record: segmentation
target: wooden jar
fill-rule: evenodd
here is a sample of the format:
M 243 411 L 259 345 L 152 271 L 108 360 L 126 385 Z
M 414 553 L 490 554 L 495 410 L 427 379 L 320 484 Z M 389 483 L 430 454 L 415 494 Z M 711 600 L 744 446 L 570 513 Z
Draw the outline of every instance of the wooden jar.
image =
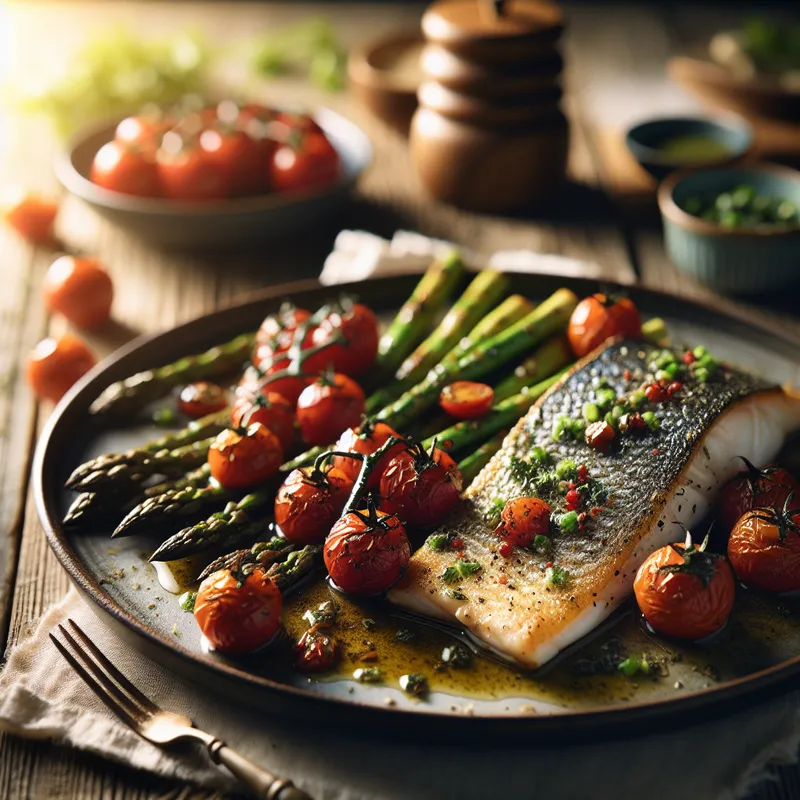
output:
M 483 0 L 441 0 L 430 7 L 423 17 L 422 28 L 427 43 L 421 57 L 425 79 L 418 91 L 419 107 L 412 121 L 410 142 L 412 157 L 424 186 L 435 197 L 465 209 L 486 212 L 504 212 L 536 204 L 558 189 L 565 176 L 569 124 L 560 109 L 562 59 L 557 47 L 565 24 L 559 8 L 538 0 L 512 0 L 506 3 L 490 3 Z

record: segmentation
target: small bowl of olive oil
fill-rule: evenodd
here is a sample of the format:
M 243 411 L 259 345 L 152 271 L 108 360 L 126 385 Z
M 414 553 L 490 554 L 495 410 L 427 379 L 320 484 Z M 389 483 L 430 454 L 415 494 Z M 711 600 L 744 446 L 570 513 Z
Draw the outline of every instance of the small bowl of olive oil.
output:
M 642 167 L 659 181 L 675 170 L 696 169 L 721 166 L 733 163 L 745 156 L 751 149 L 753 138 L 752 130 L 746 120 L 727 114 L 725 118 L 675 117 L 651 119 L 636 125 L 627 131 L 625 139 L 627 147 Z

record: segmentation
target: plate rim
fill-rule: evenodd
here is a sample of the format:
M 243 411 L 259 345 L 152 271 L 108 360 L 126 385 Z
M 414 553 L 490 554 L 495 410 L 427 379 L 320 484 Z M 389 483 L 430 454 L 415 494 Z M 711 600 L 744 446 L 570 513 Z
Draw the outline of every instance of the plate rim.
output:
M 178 660 L 206 678 L 223 678 L 219 689 L 226 693 L 229 680 L 247 697 L 247 686 L 281 703 L 270 707 L 279 714 L 288 703 L 288 715 L 312 708 L 323 715 L 321 722 L 339 723 L 349 715 L 359 715 L 370 721 L 392 723 L 391 731 L 409 727 L 426 738 L 439 736 L 444 732 L 461 740 L 487 730 L 523 732 L 536 739 L 551 741 L 566 739 L 575 742 L 603 727 L 604 734 L 626 739 L 656 721 L 681 727 L 732 714 L 747 706 L 783 693 L 800 673 L 800 655 L 752 674 L 682 696 L 640 702 L 560 711 L 554 714 L 498 713 L 471 715 L 440 711 L 418 711 L 323 695 L 238 669 L 226 661 L 206 659 L 163 635 L 124 609 L 89 572 L 69 543 L 69 537 L 61 524 L 58 509 L 51 506 L 46 467 L 60 459 L 53 442 L 70 413 L 83 415 L 99 391 L 98 384 L 140 349 L 169 337 L 190 334 L 192 330 L 228 316 L 234 317 L 242 308 L 279 301 L 294 294 L 329 291 L 357 293 L 366 284 L 409 283 L 409 290 L 419 275 L 394 275 L 328 287 L 313 279 L 276 285 L 247 295 L 236 303 L 189 320 L 166 330 L 140 335 L 92 368 L 59 402 L 40 433 L 34 455 L 31 476 L 36 511 L 52 551 L 68 575 L 104 623 L 128 639 L 144 640 L 147 655 L 157 651 L 156 660 L 167 668 Z M 766 320 L 749 319 L 725 299 L 693 300 L 667 291 L 570 276 L 509 273 L 544 282 L 544 287 L 565 286 L 587 294 L 602 288 L 629 292 L 649 299 L 715 315 L 800 351 L 800 337 Z M 84 410 L 75 412 L 76 403 L 86 397 Z M 52 485 L 57 472 L 51 469 Z

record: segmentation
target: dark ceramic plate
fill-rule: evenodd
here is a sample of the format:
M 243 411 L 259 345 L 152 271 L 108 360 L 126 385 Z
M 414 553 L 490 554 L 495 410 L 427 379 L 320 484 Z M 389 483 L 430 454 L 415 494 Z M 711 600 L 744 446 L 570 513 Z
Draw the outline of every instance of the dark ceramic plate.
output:
M 92 161 L 102 145 L 112 140 L 117 122 L 109 123 L 80 134 L 56 162 L 56 174 L 63 186 L 110 221 L 154 243 L 191 249 L 266 240 L 284 237 L 301 229 L 310 229 L 316 222 L 340 209 L 361 174 L 372 161 L 372 147 L 366 135 L 356 125 L 332 110 L 322 108 L 313 115 L 339 154 L 342 165 L 342 176 L 335 183 L 321 189 L 307 192 L 268 194 L 203 203 L 188 203 L 155 198 L 140 198 L 108 190 L 93 183 L 89 178 Z
M 635 621 L 630 609 L 619 614 L 592 641 L 582 643 L 544 675 L 526 675 L 484 659 L 457 684 L 442 683 L 431 671 L 433 690 L 426 701 L 410 700 L 389 681 L 383 686 L 362 685 L 344 676 L 327 680 L 313 680 L 286 672 L 267 651 L 237 662 L 201 652 L 199 633 L 191 614 L 181 611 L 175 598 L 162 588 L 152 567 L 145 562 L 154 542 L 138 537 L 110 541 L 108 531 L 66 532 L 59 522 L 70 498 L 62 488 L 64 478 L 84 457 L 154 437 L 152 429 L 102 430 L 88 416 L 89 405 L 107 384 L 252 329 L 287 296 L 302 306 L 316 307 L 332 293 L 312 282 L 279 287 L 238 306 L 195 320 L 168 332 L 136 340 L 102 363 L 72 389 L 54 412 L 39 443 L 33 472 L 38 510 L 54 553 L 99 617 L 143 653 L 208 688 L 264 708 L 275 714 L 312 715 L 319 724 L 362 724 L 365 730 L 411 730 L 416 737 L 467 737 L 516 733 L 549 741 L 565 737 L 574 740 L 602 729 L 604 736 L 628 735 L 658 720 L 660 725 L 677 725 L 737 709 L 796 684 L 800 673 L 800 612 L 781 613 L 766 600 L 752 595 L 739 598 L 729 641 L 709 650 L 673 648 L 651 640 Z M 778 331 L 754 326 L 716 309 L 651 291 L 632 288 L 631 295 L 646 316 L 665 316 L 675 339 L 704 343 L 720 356 L 779 381 L 800 384 L 800 344 Z M 631 681 L 619 675 L 577 678 L 571 668 L 596 656 L 612 640 L 631 653 L 654 648 L 669 655 L 666 678 Z M 416 279 L 403 277 L 368 281 L 336 290 L 351 291 L 386 315 L 408 295 Z M 565 284 L 582 296 L 598 289 L 594 282 L 515 274 L 511 289 L 536 299 Z M 410 628 L 439 647 L 455 635 L 429 629 L 418 623 L 369 609 L 361 615 L 377 616 L 378 626 Z M 323 583 L 316 592 L 331 591 Z

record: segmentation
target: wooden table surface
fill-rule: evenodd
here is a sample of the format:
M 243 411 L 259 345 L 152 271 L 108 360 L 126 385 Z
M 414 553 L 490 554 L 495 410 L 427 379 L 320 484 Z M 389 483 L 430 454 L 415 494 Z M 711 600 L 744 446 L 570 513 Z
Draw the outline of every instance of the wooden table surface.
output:
M 667 10 L 639 5 L 609 7 L 570 5 L 570 24 L 566 44 L 566 110 L 572 122 L 571 185 L 565 199 L 544 217 L 504 219 L 467 214 L 425 199 L 410 168 L 404 140 L 375 122 L 346 95 L 326 96 L 305 86 L 300 96 L 310 104 L 323 102 L 343 111 L 366 129 L 375 146 L 375 160 L 354 201 L 337 220 L 298 240 L 245 251 L 192 255 L 161 252 L 104 224 L 73 200 L 64 202 L 58 228 L 69 250 L 92 252 L 110 267 L 116 287 L 114 324 L 89 339 L 103 355 L 137 333 L 161 329 L 227 304 L 258 287 L 317 274 L 338 228 L 356 227 L 387 236 L 400 227 L 450 239 L 481 251 L 523 248 L 599 261 L 612 273 L 631 263 L 644 284 L 697 298 L 710 292 L 677 275 L 665 256 L 652 202 L 641 198 L 634 207 L 609 196 L 615 185 L 615 165 L 601 142 L 634 117 L 685 106 L 691 102 L 664 81 L 665 58 L 684 47 L 689 37 L 700 39 L 738 14 L 722 7 L 672 6 Z M 57 253 L 25 245 L 9 231 L 0 229 L 0 508 L 0 641 L 10 647 L 24 638 L 43 610 L 63 596 L 69 582 L 48 549 L 30 497 L 28 475 L 38 429 L 50 409 L 38 406 L 27 387 L 21 366 L 33 345 L 48 332 L 63 332 L 62 322 L 46 318 L 40 292 L 44 272 Z M 244 43 L 256 32 L 321 9 L 301 3 L 278 4 L 110 2 L 13 3 L 0 8 L 0 35 L 6 33 L 3 56 L 22 75 L 34 70 L 43 58 L 57 64 L 88 32 L 119 24 L 145 33 L 166 33 L 186 27 L 207 31 L 210 40 L 220 44 Z M 0 734 L 0 799 L 45 798 L 52 800 L 123 800 L 203 796 L 81 753 Z M 5 185 L 17 183 L 48 191 L 56 189 L 50 165 L 58 144 L 42 125 L 6 112 L 0 119 L 0 164 Z M 396 27 L 416 27 L 422 7 L 405 4 L 323 6 L 344 41 L 349 45 Z M 790 768 L 775 770 L 780 780 L 756 790 L 752 798 L 800 798 L 800 771 Z M 790 302 L 758 308 L 731 303 L 747 315 L 800 331 L 800 318 L 789 316 Z M 237 86 L 259 90 L 277 101 L 297 98 L 298 87 L 277 83 Z

